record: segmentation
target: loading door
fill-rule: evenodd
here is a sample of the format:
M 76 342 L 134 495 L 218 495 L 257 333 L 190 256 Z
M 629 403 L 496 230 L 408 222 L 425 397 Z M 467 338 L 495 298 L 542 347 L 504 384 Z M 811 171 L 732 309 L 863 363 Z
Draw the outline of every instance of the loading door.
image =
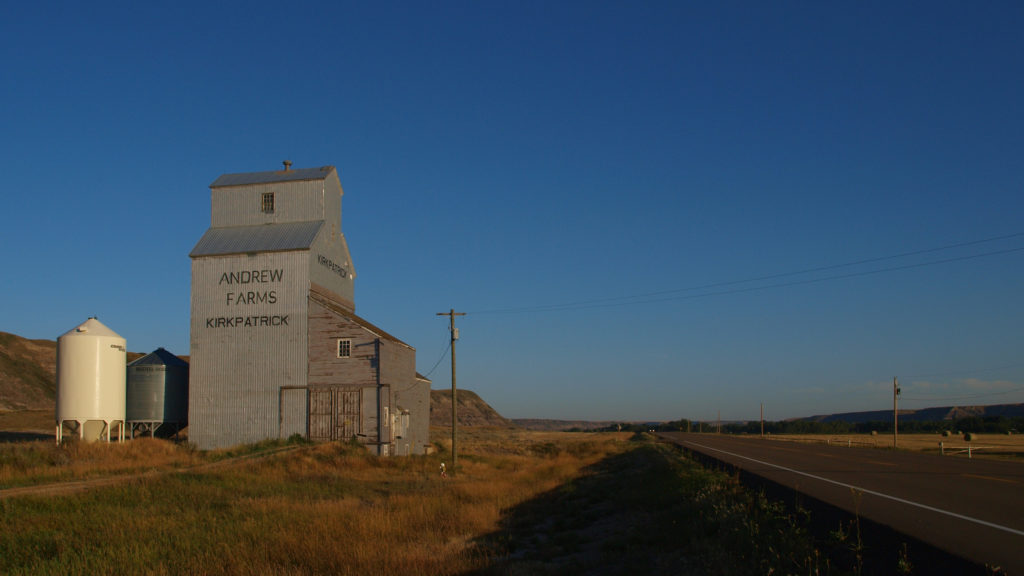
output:
M 360 389 L 342 388 L 310 388 L 309 393 L 309 439 L 313 441 L 325 441 L 348 440 L 361 433 L 360 424 L 361 393 Z

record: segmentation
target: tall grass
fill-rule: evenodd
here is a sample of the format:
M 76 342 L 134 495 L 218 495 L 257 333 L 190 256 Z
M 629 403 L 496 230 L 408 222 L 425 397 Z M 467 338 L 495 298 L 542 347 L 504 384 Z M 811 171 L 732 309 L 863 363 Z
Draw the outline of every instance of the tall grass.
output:
M 80 445 L 69 450 L 66 462 L 47 464 L 46 450 L 28 445 L 2 453 L 11 483 L 24 482 L 18 475 L 47 476 L 46 467 L 75 470 L 75 477 L 155 466 L 168 472 L 69 496 L 0 498 L 0 574 L 190 574 L 359 575 L 713 573 L 717 574 L 828 573 L 802 528 L 802 519 L 758 495 L 746 493 L 734 478 L 702 469 L 673 450 L 641 436 L 631 441 L 629 434 L 575 434 L 471 429 L 460 437 L 459 467 L 449 479 L 439 477 L 439 463 L 452 461 L 443 440 L 436 455 L 380 459 L 351 444 L 302 445 L 261 458 L 224 460 L 225 454 L 204 454 L 157 440 L 136 441 L 121 447 Z M 241 454 L 281 447 L 267 445 L 231 452 Z M 7 463 L 7 458 L 26 461 L 22 467 Z M 217 461 L 217 466 L 183 467 Z
M 702 468 L 672 448 L 639 435 L 628 450 L 609 455 L 570 480 L 507 513 L 500 530 L 484 540 L 499 560 L 480 573 L 498 575 L 512 572 L 527 574 L 824 574 L 827 561 L 818 554 L 799 511 L 791 511 L 759 494 L 746 491 L 735 477 Z
M 66 497 L 26 497 L 0 500 L 0 574 L 131 573 L 160 574 L 456 574 L 483 568 L 490 560 L 472 540 L 498 527 L 503 511 L 566 481 L 611 451 L 625 449 L 621 437 L 608 436 L 597 442 L 565 436 L 565 446 L 582 446 L 539 457 L 529 455 L 534 441 L 520 432 L 515 437 L 493 433 L 490 440 L 460 442 L 460 466 L 453 478 L 441 480 L 437 468 L 445 453 L 425 457 L 377 458 L 358 447 L 342 444 L 306 446 L 290 452 L 205 471 L 177 472 Z M 174 468 L 206 458 L 181 447 L 158 441 L 134 442 L 127 447 L 79 445 L 69 449 L 66 462 L 47 465 L 48 449 L 22 447 L 30 464 L 20 468 L 4 458 L 9 483 L 19 483 L 19 469 L 34 477 L 68 477 L 63 472 L 40 472 L 47 467 L 76 470 L 75 476 L 88 476 L 90 464 L 106 471 L 139 469 L 139 464 Z
M 175 468 L 194 465 L 203 461 L 204 457 L 196 452 L 159 439 L 143 438 L 124 443 L 84 443 L 73 440 L 57 445 L 50 441 L 39 441 L 19 443 L 0 443 L 0 488 L 29 485 L 68 480 L 77 480 L 157 469 Z

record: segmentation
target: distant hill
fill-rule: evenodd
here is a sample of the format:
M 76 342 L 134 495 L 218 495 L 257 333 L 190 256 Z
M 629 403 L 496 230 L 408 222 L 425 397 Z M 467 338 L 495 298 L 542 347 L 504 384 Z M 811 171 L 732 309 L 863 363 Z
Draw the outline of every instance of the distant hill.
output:
M 1024 404 L 1002 404 L 983 406 L 954 406 L 940 407 L 912 410 L 899 410 L 899 421 L 934 421 L 953 420 L 969 417 L 1024 417 Z M 885 422 L 892 420 L 893 414 L 891 410 L 882 410 L 822 415 L 794 419 L 817 422 L 845 422 L 856 423 L 880 421 Z
M 516 426 L 529 430 L 546 431 L 556 431 L 579 430 L 584 431 L 600 429 L 615 425 L 623 422 L 619 421 L 592 421 L 570 420 L 532 419 L 511 419 Z
M 30 340 L 11 333 L 0 332 L 0 411 L 51 410 L 56 406 L 56 340 Z M 503 417 L 476 394 L 468 390 L 459 390 L 459 425 L 471 426 L 521 427 L 526 429 L 555 431 L 574 429 L 586 430 L 606 427 L 616 423 L 608 421 L 522 419 L 510 420 Z M 914 410 L 900 410 L 900 421 L 930 421 L 953 420 L 966 417 L 1024 417 L 1024 403 L 981 406 L 952 406 Z M 879 410 L 813 416 L 795 419 L 822 422 L 844 421 L 854 423 L 892 420 L 892 410 Z M 431 390 L 430 425 L 451 426 L 451 390 Z M 127 361 L 131 362 L 145 354 L 136 352 L 127 352 Z M 178 356 L 188 362 L 188 356 Z
M 0 410 L 32 410 L 51 409 L 55 408 L 56 388 L 56 340 L 30 340 L 10 333 L 0 332 Z
M 54 410 L 56 401 L 56 340 L 30 340 L 14 334 L 0 332 L 0 411 L 37 410 Z M 143 356 L 142 353 L 128 352 L 126 360 L 130 362 Z M 180 357 L 188 362 L 188 356 Z
M 513 423 L 502 416 L 475 393 L 468 390 L 457 390 L 458 403 L 457 416 L 459 426 L 515 427 Z M 431 390 L 430 399 L 430 425 L 435 426 L 451 426 L 452 413 L 451 390 Z

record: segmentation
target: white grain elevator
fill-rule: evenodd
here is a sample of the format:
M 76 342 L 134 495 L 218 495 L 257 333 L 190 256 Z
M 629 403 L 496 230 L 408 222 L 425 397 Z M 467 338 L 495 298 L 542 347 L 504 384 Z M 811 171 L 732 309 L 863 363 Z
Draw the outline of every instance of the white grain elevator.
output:
M 211 225 L 191 251 L 192 271 L 189 391 L 189 440 L 202 450 L 297 435 L 316 440 L 357 440 L 379 455 L 421 453 L 428 443 L 429 381 L 415 374 L 415 350 L 355 314 L 354 283 L 355 271 L 342 228 L 342 188 L 334 166 L 292 170 L 288 162 L 284 170 L 222 175 L 211 184 Z M 393 414 L 411 413 L 408 427 L 395 427 Z

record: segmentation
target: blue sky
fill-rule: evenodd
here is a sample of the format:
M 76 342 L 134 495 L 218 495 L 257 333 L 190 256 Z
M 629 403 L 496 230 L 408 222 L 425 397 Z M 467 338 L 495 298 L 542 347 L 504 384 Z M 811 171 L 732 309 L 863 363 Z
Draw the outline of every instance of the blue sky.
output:
M 463 311 L 457 354 L 459 387 L 477 391 L 505 416 L 580 419 L 757 419 L 762 401 L 767 419 L 891 407 L 892 377 L 900 377 L 904 407 L 1024 402 L 1024 40 L 1024 5 L 1019 3 L 585 2 L 292 3 L 16 3 L 0 21 L 0 164 L 6 209 L 0 212 L 3 280 L 0 330 L 51 340 L 93 314 L 128 340 L 129 350 L 188 353 L 190 251 L 209 224 L 209 184 L 222 173 L 274 170 L 287 158 L 298 168 L 334 164 L 344 187 L 343 226 L 355 262 L 357 312 L 418 349 L 418 369 L 442 389 L 450 385 L 445 310 Z

